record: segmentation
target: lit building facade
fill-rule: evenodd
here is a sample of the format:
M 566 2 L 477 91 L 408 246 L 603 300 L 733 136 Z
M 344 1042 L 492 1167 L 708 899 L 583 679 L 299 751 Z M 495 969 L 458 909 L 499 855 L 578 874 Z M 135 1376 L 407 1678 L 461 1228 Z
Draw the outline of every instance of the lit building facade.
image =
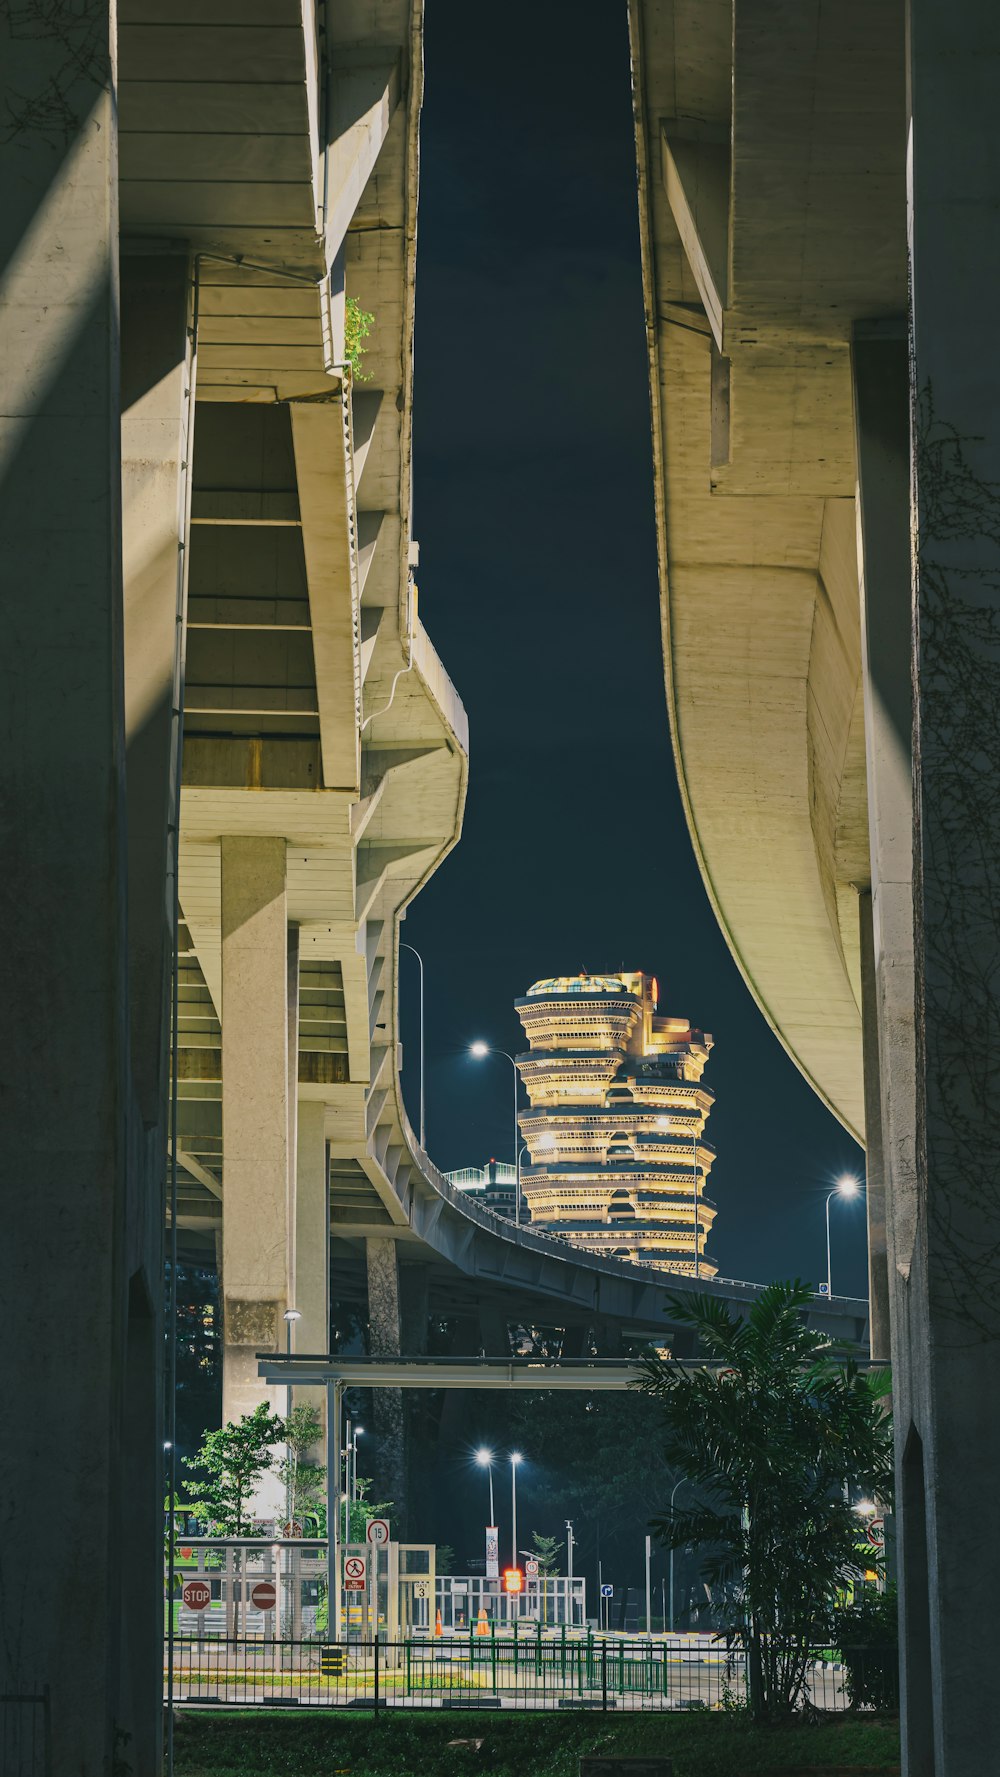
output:
M 515 1166 L 492 1159 L 482 1168 L 464 1168 L 444 1174 L 447 1181 L 497 1213 L 513 1220 L 515 1216 L 517 1174 Z
M 686 1019 L 661 1016 L 657 1010 L 658 983 L 642 972 L 562 977 L 537 981 L 516 1005 L 530 1048 L 516 1060 L 530 1104 L 519 1119 L 531 1164 L 522 1166 L 522 1189 L 533 1224 L 595 1252 L 693 1276 L 712 1277 L 718 1269 L 704 1250 L 717 1212 L 704 1193 L 715 1152 L 703 1137 L 714 1096 L 701 1084 L 713 1037 L 692 1028 Z

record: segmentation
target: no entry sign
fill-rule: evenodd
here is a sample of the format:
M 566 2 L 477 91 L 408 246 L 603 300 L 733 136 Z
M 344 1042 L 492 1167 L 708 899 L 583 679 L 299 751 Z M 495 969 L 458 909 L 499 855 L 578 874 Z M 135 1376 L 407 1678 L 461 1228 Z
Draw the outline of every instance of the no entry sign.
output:
M 183 1605 L 188 1609 L 196 1611 L 204 1610 L 211 1602 L 211 1586 L 206 1580 L 199 1578 L 191 1578 L 183 1582 L 181 1595 Z
M 276 1602 L 276 1589 L 274 1583 L 269 1580 L 262 1580 L 253 1585 L 251 1592 L 251 1602 L 258 1610 L 265 1611 L 273 1609 Z
M 353 1555 L 347 1557 L 344 1564 L 345 1584 L 345 1591 L 361 1591 L 365 1589 L 367 1564 L 366 1557 Z

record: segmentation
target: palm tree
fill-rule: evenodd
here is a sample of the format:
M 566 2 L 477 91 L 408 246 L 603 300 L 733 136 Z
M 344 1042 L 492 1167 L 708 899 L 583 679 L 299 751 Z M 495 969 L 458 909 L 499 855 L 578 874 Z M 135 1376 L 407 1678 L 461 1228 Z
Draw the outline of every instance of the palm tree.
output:
M 757 1299 L 744 1320 L 715 1298 L 694 1295 L 671 1303 L 672 1317 L 697 1331 L 710 1366 L 688 1367 L 648 1356 L 639 1386 L 661 1403 L 666 1459 L 686 1474 L 698 1492 L 697 1503 L 653 1519 L 655 1533 L 665 1547 L 698 1549 L 705 1580 L 722 1588 L 729 1641 L 746 1650 L 750 1709 L 757 1720 L 788 1714 L 802 1697 L 810 1650 L 829 1637 L 835 1592 L 858 1565 L 858 1520 L 848 1500 L 851 1484 L 886 1502 L 892 1494 L 892 1434 L 887 1404 L 888 1374 L 860 1371 L 855 1361 L 838 1359 L 825 1336 L 805 1327 L 802 1311 L 812 1298 L 811 1288 L 799 1282 L 772 1284 Z

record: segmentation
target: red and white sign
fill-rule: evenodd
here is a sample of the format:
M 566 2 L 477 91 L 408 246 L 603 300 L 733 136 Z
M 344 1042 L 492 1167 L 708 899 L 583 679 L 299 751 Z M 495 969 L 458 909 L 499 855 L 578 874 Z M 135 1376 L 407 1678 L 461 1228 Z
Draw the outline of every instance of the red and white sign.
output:
M 276 1589 L 274 1583 L 269 1580 L 261 1580 L 253 1585 L 250 1596 L 252 1604 L 259 1610 L 266 1611 L 273 1609 L 276 1602 Z
M 211 1588 L 209 1582 L 201 1578 L 191 1578 L 183 1582 L 181 1595 L 184 1608 L 195 1611 L 201 1611 L 208 1607 L 211 1601 Z
M 390 1526 L 387 1520 L 379 1518 L 372 1518 L 368 1523 L 366 1533 L 366 1540 L 370 1545 L 382 1546 L 388 1543 L 390 1539 Z
M 885 1547 L 885 1530 L 884 1517 L 874 1517 L 867 1523 L 866 1534 L 869 1545 L 880 1549 Z
M 363 1591 L 366 1585 L 367 1565 L 367 1559 L 363 1556 L 354 1555 L 346 1557 L 344 1565 L 345 1591 Z
M 526 1558 L 524 1568 L 525 1575 L 529 1578 L 537 1578 L 539 1573 L 539 1564 L 537 1559 L 531 1558 Z

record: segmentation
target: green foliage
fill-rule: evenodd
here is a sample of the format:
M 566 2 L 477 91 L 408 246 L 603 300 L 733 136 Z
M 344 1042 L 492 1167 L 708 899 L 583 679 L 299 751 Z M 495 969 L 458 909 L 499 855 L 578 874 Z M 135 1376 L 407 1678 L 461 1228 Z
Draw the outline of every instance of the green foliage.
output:
M 345 311 L 345 361 L 351 365 L 354 380 L 361 382 L 372 380 L 371 375 L 362 372 L 361 361 L 366 352 L 363 342 L 370 334 L 375 324 L 374 314 L 363 310 L 357 298 L 349 295 L 346 300 Z
M 859 1522 L 844 1494 L 850 1484 L 887 1501 L 892 1491 L 892 1437 L 885 1401 L 889 1385 L 886 1375 L 862 1373 L 853 1361 L 837 1362 L 824 1335 L 804 1327 L 801 1311 L 812 1299 L 812 1289 L 798 1282 L 770 1285 L 742 1321 L 715 1297 L 693 1296 L 673 1301 L 670 1310 L 681 1323 L 697 1330 L 706 1354 L 719 1368 L 671 1366 L 649 1355 L 640 1387 L 662 1407 L 663 1441 L 667 1460 L 692 1480 L 700 1499 L 654 1519 L 655 1532 L 666 1547 L 695 1547 L 705 1579 L 719 1590 L 729 1639 L 747 1649 L 751 1712 L 759 1720 L 790 1714 L 802 1695 L 809 1649 L 831 1636 L 834 1595 L 858 1566 Z
M 435 1570 L 437 1576 L 446 1576 L 454 1573 L 456 1557 L 454 1548 L 450 1545 L 442 1543 L 436 1546 L 435 1555 Z
M 898 1601 L 895 1587 L 889 1586 L 883 1595 L 867 1588 L 857 1603 L 838 1613 L 836 1637 L 845 1669 L 845 1689 L 852 1708 L 891 1710 L 898 1708 L 899 1683 Z
M 299 1404 L 285 1421 L 285 1439 L 289 1453 L 277 1464 L 277 1474 L 289 1498 L 292 1518 L 303 1522 L 304 1529 L 314 1521 L 321 1505 L 325 1521 L 325 1498 L 326 1468 L 310 1458 L 308 1453 L 318 1443 L 323 1433 L 322 1417 L 315 1407 Z
M 533 1532 L 532 1537 L 534 1556 L 538 1561 L 540 1576 L 556 1575 L 559 1570 L 559 1555 L 564 1545 L 562 1539 Z
M 285 1439 L 285 1421 L 271 1413 L 268 1403 L 261 1403 L 253 1413 L 206 1434 L 197 1456 L 185 1461 L 186 1467 L 201 1474 L 195 1490 L 199 1496 L 187 1507 L 209 1533 L 237 1537 L 250 1536 L 253 1531 L 252 1500 L 259 1479 L 272 1468 L 272 1448 Z
M 820 1725 L 756 1726 L 738 1717 L 706 1712 L 640 1713 L 612 1716 L 543 1712 L 490 1714 L 389 1709 L 374 1725 L 369 1712 L 311 1711 L 264 1715 L 255 1711 L 179 1713 L 175 1741 L 176 1777 L 279 1777 L 326 1777 L 343 1770 L 355 1777 L 446 1777 L 488 1766 L 493 1777 L 576 1777 L 581 1756 L 672 1757 L 675 1777 L 777 1777 L 777 1773 L 858 1765 L 873 1770 L 899 1768 L 899 1733 L 896 1724 L 861 1718 Z M 489 1754 L 482 1761 L 447 1743 L 463 1736 L 485 1737 Z
M 391 1524 L 395 1514 L 395 1507 L 393 1502 L 372 1503 L 365 1497 L 372 1483 L 371 1479 L 358 1476 L 355 1483 L 358 1497 L 350 1506 L 350 1532 L 348 1540 L 354 1542 L 362 1542 L 366 1541 L 367 1525 L 372 1518 L 384 1518 L 389 1520 Z

